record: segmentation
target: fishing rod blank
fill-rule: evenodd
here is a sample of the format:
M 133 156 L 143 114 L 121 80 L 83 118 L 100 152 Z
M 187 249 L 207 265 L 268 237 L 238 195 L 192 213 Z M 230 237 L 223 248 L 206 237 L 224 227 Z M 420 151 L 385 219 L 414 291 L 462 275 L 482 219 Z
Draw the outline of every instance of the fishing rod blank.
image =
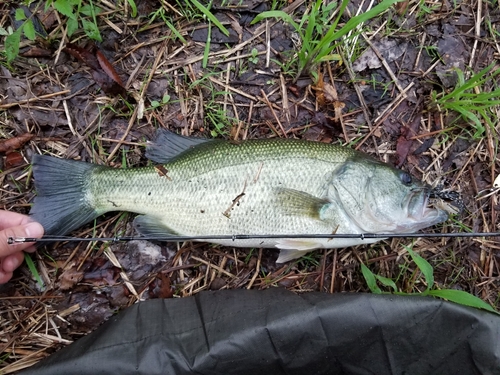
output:
M 223 235 L 187 236 L 132 236 L 110 237 L 99 237 L 84 238 L 64 236 L 45 236 L 41 238 L 17 237 L 8 237 L 8 244 L 12 244 L 30 242 L 37 243 L 48 242 L 71 241 L 92 242 L 90 241 L 103 242 L 120 242 L 138 240 L 161 241 L 172 242 L 195 241 L 229 240 L 266 239 L 279 239 L 284 238 L 293 239 L 297 238 L 314 239 L 324 238 L 329 239 L 341 238 L 362 239 L 409 238 L 447 238 L 464 237 L 468 238 L 475 237 L 500 237 L 500 232 L 459 232 L 457 233 L 375 233 L 353 234 L 249 234 Z

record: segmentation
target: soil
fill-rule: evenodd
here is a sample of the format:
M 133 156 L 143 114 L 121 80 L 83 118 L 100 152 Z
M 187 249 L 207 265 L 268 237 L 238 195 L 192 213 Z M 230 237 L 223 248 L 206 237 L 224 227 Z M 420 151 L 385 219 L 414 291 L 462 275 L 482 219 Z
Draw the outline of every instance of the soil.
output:
M 2 60 L 0 78 L 0 209 L 27 213 L 35 195 L 29 162 L 34 154 L 41 153 L 117 167 L 145 166 L 145 142 L 153 137 L 156 128 L 163 127 L 185 135 L 239 140 L 270 137 L 301 138 L 356 148 L 407 171 L 437 188 L 444 195 L 454 192 L 463 201 L 464 211 L 443 224 L 427 229 L 425 233 L 499 232 L 499 190 L 492 186 L 500 168 L 496 153 L 500 127 L 496 120 L 500 107 L 490 106 L 493 127 L 484 123 L 482 134 L 472 122 L 432 104 L 432 96 L 452 92 L 459 81 L 458 68 L 468 77 L 495 62 L 500 52 L 495 26 L 500 13 L 495 5 L 473 1 L 433 3 L 404 2 L 365 24 L 356 38 L 342 41 L 336 50 L 342 61 L 323 62 L 296 78 L 291 62 L 301 43 L 291 26 L 272 19 L 251 25 L 255 15 L 270 9 L 272 1 L 213 1 L 212 13 L 230 30 L 229 37 L 191 9 L 191 16 L 177 2 L 138 1 L 138 16 L 132 17 L 128 2 L 93 2 L 105 12 L 96 18 L 103 41 L 95 44 L 79 29 L 68 39 L 64 17 L 34 3 L 31 10 L 49 36 L 21 40 L 20 56 L 9 66 Z M 377 274 L 393 279 L 399 291 L 418 294 L 426 288 L 425 280 L 404 247 L 410 246 L 434 267 L 435 287 L 467 291 L 498 309 L 500 305 L 499 239 L 495 237 L 449 238 L 390 239 L 371 245 L 311 252 L 297 261 L 276 265 L 277 251 L 269 249 L 245 249 L 215 246 L 202 243 L 154 243 L 142 240 L 115 243 L 66 241 L 40 248 L 32 257 L 43 285 L 39 284 L 26 264 L 19 268 L 10 282 L 0 286 L 0 323 L 1 373 L 12 373 L 29 366 L 93 330 L 118 311 L 137 302 L 153 298 L 182 298 L 206 290 L 279 287 L 300 292 L 349 293 L 370 291 L 360 269 L 361 261 Z M 118 233 L 133 234 L 131 214 L 107 214 L 71 235 L 78 237 L 113 237 Z M 11 11 L 18 6 L 11 1 L 0 4 L 0 28 L 14 24 Z M 280 6 L 299 20 L 310 4 L 299 0 Z M 341 23 L 368 4 L 351 1 Z M 495 91 L 497 84 L 492 78 L 475 91 Z M 169 19 L 182 41 L 161 18 Z

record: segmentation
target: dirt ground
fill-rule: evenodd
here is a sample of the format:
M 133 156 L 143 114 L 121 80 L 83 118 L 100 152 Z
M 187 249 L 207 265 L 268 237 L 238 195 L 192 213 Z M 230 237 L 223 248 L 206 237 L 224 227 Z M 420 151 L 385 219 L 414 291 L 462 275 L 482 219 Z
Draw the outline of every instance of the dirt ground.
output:
M 22 38 L 19 56 L 9 66 L 1 55 L 0 92 L 0 209 L 27 213 L 35 195 L 29 162 L 36 152 L 119 167 L 146 165 L 145 145 L 159 126 L 187 135 L 238 140 L 273 137 L 301 138 L 356 148 L 399 167 L 443 191 L 458 192 L 466 209 L 438 227 L 428 228 L 426 233 L 499 232 L 499 194 L 492 186 L 500 168 L 497 156 L 499 105 L 487 107 L 492 125 L 479 116 L 483 128 L 453 111 L 436 106 L 431 98 L 452 92 L 460 78 L 457 68 L 468 79 L 497 60 L 500 55 L 496 26 L 499 16 L 498 4 L 468 0 L 456 2 L 409 1 L 390 8 L 384 15 L 362 24 L 356 37 L 342 40 L 336 51 L 343 59 L 322 64 L 295 80 L 292 60 L 302 41 L 288 24 L 271 20 L 250 24 L 255 15 L 272 8 L 273 1 L 213 1 L 212 12 L 230 32 L 228 37 L 186 2 L 146 0 L 138 2 L 138 14 L 134 18 L 128 1 L 94 1 L 102 12 L 95 17 L 103 40 L 94 44 L 80 28 L 69 37 L 64 16 L 34 2 L 31 8 L 49 36 L 32 41 Z M 150 298 L 180 298 L 211 289 L 283 287 L 298 292 L 370 292 L 360 270 L 361 261 L 377 274 L 393 279 L 400 292 L 420 293 L 427 285 L 404 246 L 410 246 L 434 267 L 435 287 L 464 290 L 500 309 L 499 238 L 430 238 L 386 240 L 373 245 L 313 252 L 296 261 L 276 265 L 277 250 L 229 248 L 198 243 L 102 242 L 61 242 L 40 249 L 32 258 L 44 286 L 40 285 L 25 264 L 8 284 L 0 286 L 0 373 L 11 373 L 30 366 L 97 327 L 120 309 Z M 107 214 L 72 235 L 83 237 L 109 237 L 131 233 L 132 214 Z M 273 2 L 298 20 L 309 8 L 308 1 Z M 14 20 L 12 11 L 19 5 L 8 1 L 0 4 L 0 27 L 7 30 Z M 477 94 L 498 89 L 494 77 L 470 90 Z M 367 9 L 371 4 L 352 0 L 341 24 L 359 9 Z

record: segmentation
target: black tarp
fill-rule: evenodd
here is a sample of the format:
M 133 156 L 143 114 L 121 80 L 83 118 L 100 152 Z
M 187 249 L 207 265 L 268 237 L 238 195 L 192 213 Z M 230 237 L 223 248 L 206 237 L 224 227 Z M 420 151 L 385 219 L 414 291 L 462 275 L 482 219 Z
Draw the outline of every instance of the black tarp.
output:
M 51 375 L 142 374 L 246 374 L 250 375 L 263 374 L 407 374 L 411 375 L 500 374 L 500 317 L 494 314 L 431 298 L 364 294 L 339 294 L 311 293 L 295 294 L 282 289 L 272 288 L 267 290 L 231 290 L 200 293 L 192 297 L 141 302 L 119 313 L 94 332 L 52 355 L 21 374 Z

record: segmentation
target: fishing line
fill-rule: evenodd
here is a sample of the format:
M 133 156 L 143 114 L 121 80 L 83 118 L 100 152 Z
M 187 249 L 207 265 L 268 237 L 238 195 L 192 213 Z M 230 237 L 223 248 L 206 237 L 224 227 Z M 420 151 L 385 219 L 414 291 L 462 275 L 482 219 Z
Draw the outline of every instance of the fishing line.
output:
M 46 242 L 73 241 L 89 242 L 93 241 L 100 242 L 121 242 L 137 240 L 162 241 L 172 242 L 195 241 L 228 240 L 267 239 L 294 239 L 298 238 L 309 239 L 333 239 L 337 238 L 350 239 L 362 239 L 409 238 L 431 238 L 480 237 L 500 237 L 500 232 L 460 232 L 456 233 L 375 233 L 353 234 L 271 234 L 259 235 L 255 234 L 219 235 L 189 236 L 139 236 L 99 237 L 84 238 L 65 236 L 45 236 L 41 238 L 17 237 L 8 237 L 8 244 L 12 244 L 29 242 L 38 243 Z

